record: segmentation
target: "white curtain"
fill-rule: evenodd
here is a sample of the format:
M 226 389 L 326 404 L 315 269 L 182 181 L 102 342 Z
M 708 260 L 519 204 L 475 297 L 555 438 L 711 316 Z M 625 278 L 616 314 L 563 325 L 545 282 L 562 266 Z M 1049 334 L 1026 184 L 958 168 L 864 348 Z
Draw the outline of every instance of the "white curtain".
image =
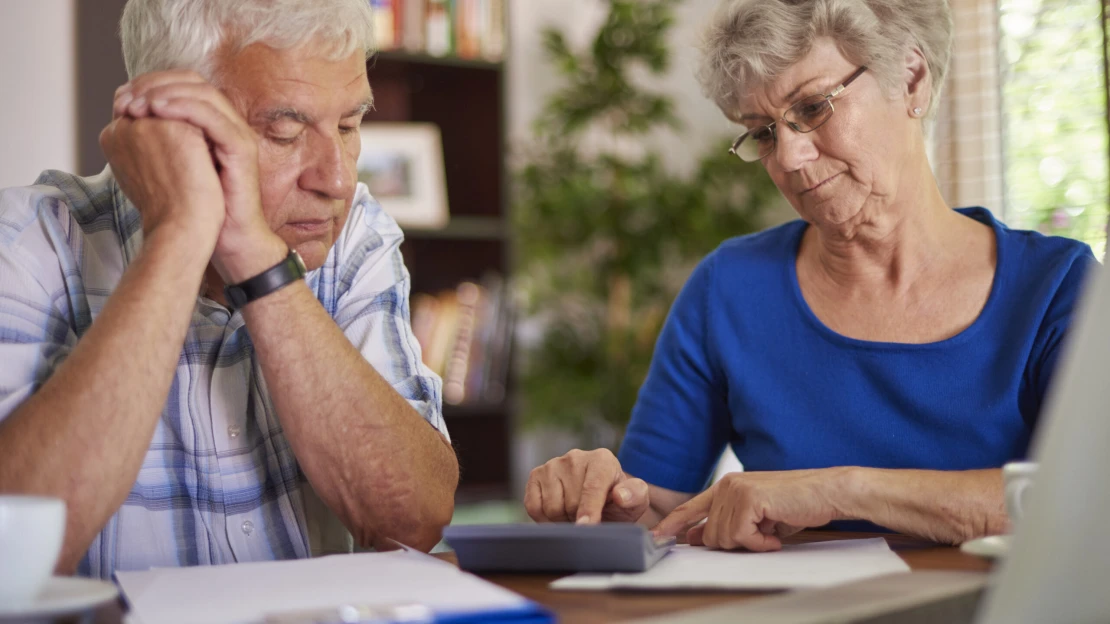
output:
M 980 205 L 989 208 L 998 218 L 1004 218 L 1003 157 L 1001 122 L 1000 64 L 998 54 L 997 0 L 950 0 L 955 26 L 953 55 L 930 138 L 931 161 L 942 193 L 949 205 L 956 207 Z

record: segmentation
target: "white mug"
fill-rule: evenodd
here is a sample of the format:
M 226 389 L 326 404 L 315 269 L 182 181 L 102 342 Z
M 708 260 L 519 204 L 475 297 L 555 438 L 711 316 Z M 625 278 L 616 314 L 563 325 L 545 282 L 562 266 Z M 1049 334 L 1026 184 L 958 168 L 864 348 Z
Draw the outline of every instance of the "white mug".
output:
M 0 604 L 14 606 L 33 602 L 53 572 L 61 550 L 65 529 L 66 507 L 63 500 L 55 498 L 31 496 L 0 495 Z
M 1003 465 L 1004 492 L 1006 508 L 1012 524 L 1015 530 L 1023 515 L 1028 509 L 1028 501 L 1036 474 L 1038 466 L 1037 462 L 1011 462 Z

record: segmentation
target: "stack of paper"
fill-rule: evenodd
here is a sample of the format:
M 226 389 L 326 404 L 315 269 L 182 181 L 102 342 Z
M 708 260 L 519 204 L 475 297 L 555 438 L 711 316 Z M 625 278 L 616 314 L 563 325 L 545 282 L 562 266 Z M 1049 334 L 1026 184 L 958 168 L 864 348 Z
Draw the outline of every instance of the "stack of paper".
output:
M 656 589 L 661 590 L 772 590 L 823 587 L 894 573 L 910 572 L 910 568 L 898 555 L 892 552 L 883 538 L 858 540 L 841 540 L 786 546 L 780 551 L 764 553 L 719 551 L 685 545 L 678 546 L 647 572 L 632 574 L 578 574 L 554 581 L 550 587 L 560 590 Z
M 544 620 L 544 609 L 515 594 L 462 571 L 451 564 L 409 549 L 403 551 L 331 556 L 306 560 L 160 569 L 138 572 L 117 572 L 116 577 L 130 606 L 130 620 L 144 624 L 254 624 L 279 615 L 324 609 L 422 605 L 438 616 L 464 622 L 469 614 L 474 621 L 512 621 L 514 615 L 528 621 Z

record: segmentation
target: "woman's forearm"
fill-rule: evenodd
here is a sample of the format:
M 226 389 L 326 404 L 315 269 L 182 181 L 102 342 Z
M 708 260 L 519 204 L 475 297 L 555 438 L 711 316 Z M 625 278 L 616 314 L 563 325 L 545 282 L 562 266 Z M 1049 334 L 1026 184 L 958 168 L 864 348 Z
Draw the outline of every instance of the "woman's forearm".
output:
M 1003 480 L 1000 469 L 961 471 L 897 470 L 867 468 L 853 468 L 846 472 L 841 512 L 847 518 L 866 520 L 893 530 L 943 543 L 958 544 L 974 538 L 1004 533 L 1011 530 L 1005 508 Z

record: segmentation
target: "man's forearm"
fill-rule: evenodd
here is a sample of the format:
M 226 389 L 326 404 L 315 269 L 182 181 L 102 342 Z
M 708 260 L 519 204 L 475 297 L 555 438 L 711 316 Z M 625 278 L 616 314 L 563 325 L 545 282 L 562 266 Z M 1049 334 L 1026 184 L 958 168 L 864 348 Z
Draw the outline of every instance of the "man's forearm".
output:
M 845 517 L 866 520 L 899 532 L 927 538 L 935 542 L 957 544 L 977 537 L 1004 533 L 1010 529 L 1005 509 L 1003 482 L 1000 469 L 961 471 L 889 470 L 867 468 L 853 468 L 843 473 L 842 492 L 838 497 L 843 505 L 842 512 Z
M 323 500 L 339 516 L 363 546 L 387 537 L 427 550 L 437 543 L 442 527 L 450 521 L 459 469 L 452 449 L 444 437 L 432 427 L 364 360 L 303 282 L 297 282 L 248 305 L 242 310 L 272 399 L 286 435 L 305 474 Z
M 192 313 L 207 259 L 201 246 L 179 233 L 167 232 L 149 237 L 98 317 L 67 358 L 37 392 L 0 424 L 0 492 L 51 495 L 67 502 L 67 529 L 58 571 L 72 572 L 95 536 L 124 501 L 137 476 L 164 404 Z

